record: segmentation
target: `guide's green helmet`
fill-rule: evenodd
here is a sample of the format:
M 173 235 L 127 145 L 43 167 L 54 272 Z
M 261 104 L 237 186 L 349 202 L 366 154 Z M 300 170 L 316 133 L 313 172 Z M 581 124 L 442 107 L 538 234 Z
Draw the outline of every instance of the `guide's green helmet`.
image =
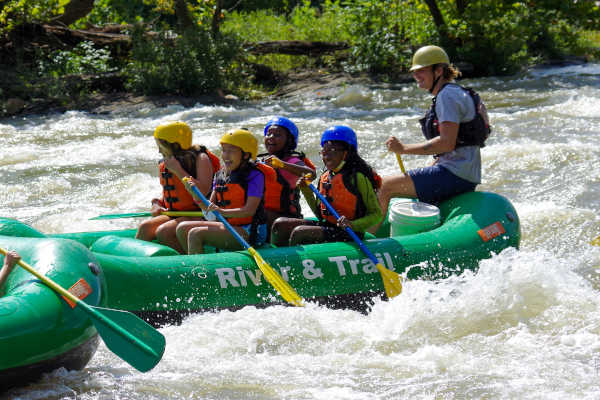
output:
M 410 69 L 411 72 L 418 69 L 436 64 L 450 64 L 449 58 L 446 52 L 440 47 L 433 45 L 428 45 L 418 49 L 413 56 L 412 61 L 412 65 Z

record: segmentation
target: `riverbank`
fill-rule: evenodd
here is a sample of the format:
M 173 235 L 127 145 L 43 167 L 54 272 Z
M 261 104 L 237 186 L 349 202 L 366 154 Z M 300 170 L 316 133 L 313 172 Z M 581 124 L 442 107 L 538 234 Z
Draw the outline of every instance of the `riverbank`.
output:
M 10 98 L 4 102 L 0 101 L 0 118 L 11 118 L 37 114 L 60 113 L 73 110 L 89 112 L 95 114 L 127 113 L 142 109 L 180 105 L 184 107 L 191 107 L 197 104 L 217 105 L 222 104 L 235 104 L 244 103 L 251 100 L 241 99 L 233 94 L 220 91 L 216 93 L 191 97 L 175 95 L 145 96 L 125 91 L 120 85 L 112 86 L 102 82 L 99 86 L 100 90 L 77 99 L 72 99 L 68 104 L 59 104 L 51 99 L 43 97 L 35 98 L 28 101 L 18 98 Z M 268 81 L 263 90 L 255 90 L 252 94 L 252 99 L 279 98 L 284 98 L 311 93 L 326 93 L 327 89 L 358 84 L 375 88 L 390 88 L 413 82 L 411 74 L 404 74 L 396 77 L 394 83 L 382 82 L 378 77 L 365 74 L 353 74 L 342 72 L 315 69 L 309 70 L 278 72 L 270 76 Z M 556 60 L 537 65 L 529 68 L 545 68 L 554 66 L 579 65 L 587 63 L 587 59 L 580 57 L 571 57 L 564 60 Z M 469 77 L 472 66 L 467 64 L 462 64 L 458 66 L 465 77 Z M 114 90 L 115 86 L 122 90 Z M 64 79 L 74 79 L 70 77 Z
M 97 91 L 67 104 L 59 104 L 47 98 L 38 98 L 27 101 L 20 98 L 11 98 L 0 104 L 0 118 L 9 118 L 36 114 L 59 113 L 73 110 L 86 111 L 95 114 L 104 114 L 129 112 L 150 107 L 163 107 L 171 105 L 179 105 L 190 108 L 196 104 L 234 104 L 247 101 L 239 98 L 233 94 L 221 91 L 211 94 L 191 97 L 172 95 L 150 96 L 139 95 L 124 91 Z M 359 75 L 342 72 L 332 72 L 321 70 L 306 70 L 279 73 L 264 90 L 257 90 L 252 93 L 252 98 L 261 99 L 270 97 L 277 98 L 291 97 L 302 93 L 321 92 L 329 88 L 358 84 L 379 87 L 407 83 L 413 81 L 409 74 L 401 75 L 393 84 L 383 83 L 375 77 L 364 74 Z

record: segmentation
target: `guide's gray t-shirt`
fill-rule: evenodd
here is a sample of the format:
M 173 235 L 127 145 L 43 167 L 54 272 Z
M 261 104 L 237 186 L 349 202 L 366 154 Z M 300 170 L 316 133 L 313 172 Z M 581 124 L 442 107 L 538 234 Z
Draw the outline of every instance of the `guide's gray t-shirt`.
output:
M 475 109 L 473 101 L 467 91 L 454 84 L 449 84 L 440 91 L 437 96 L 435 109 L 437 117 L 439 123 L 446 122 L 453 122 L 458 124 L 470 121 L 475 117 Z M 481 155 L 479 146 L 465 146 L 456 148 L 452 151 L 440 155 L 437 164 L 444 167 L 457 176 L 468 181 L 479 184 L 481 181 Z

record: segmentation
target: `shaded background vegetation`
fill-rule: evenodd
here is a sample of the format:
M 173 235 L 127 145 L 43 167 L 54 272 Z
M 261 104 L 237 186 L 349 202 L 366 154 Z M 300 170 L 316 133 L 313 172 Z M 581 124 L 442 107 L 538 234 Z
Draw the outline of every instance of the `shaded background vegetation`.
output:
M 276 75 L 292 69 L 318 68 L 323 70 L 370 74 L 382 80 L 392 81 L 406 72 L 414 49 L 426 44 L 439 44 L 447 50 L 453 62 L 462 64 L 474 76 L 511 74 L 531 64 L 574 56 L 597 60 L 599 53 L 597 28 L 600 18 L 599 2 L 587 0 L 547 0 L 525 1 L 480 0 L 120 0 L 0 0 L 0 67 L 4 72 L 0 81 L 0 99 L 18 98 L 27 101 L 42 99 L 54 104 L 72 105 L 98 92 L 123 91 L 142 94 L 195 96 L 224 90 L 247 98 L 259 88 L 268 93 L 277 83 Z M 256 52 L 256 44 L 263 41 L 292 41 L 345 43 L 347 49 L 306 55 Z M 102 37 L 73 34 L 81 31 L 98 32 Z

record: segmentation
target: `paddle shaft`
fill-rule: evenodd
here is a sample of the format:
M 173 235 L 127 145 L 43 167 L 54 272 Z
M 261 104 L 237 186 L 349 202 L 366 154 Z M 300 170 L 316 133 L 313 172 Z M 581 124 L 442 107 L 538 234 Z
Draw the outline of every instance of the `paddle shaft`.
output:
M 213 211 L 212 212 L 217 218 L 229 231 L 235 238 L 253 257 L 259 268 L 262 272 L 266 280 L 272 285 L 274 289 L 278 291 L 283 298 L 289 303 L 296 306 L 303 306 L 303 300 L 296 292 L 260 255 L 233 227 L 219 212 Z M 191 186 L 193 191 L 201 200 L 206 207 L 208 207 L 210 203 L 197 187 Z
M 399 165 L 402 172 L 403 173 L 405 174 L 406 172 L 401 156 L 399 153 L 395 153 L 396 155 L 397 160 Z
M 18 263 L 21 267 L 36 277 L 49 287 L 63 296 L 67 298 L 74 303 L 80 303 L 81 300 L 57 284 L 49 278 L 45 276 L 40 274 L 39 272 L 22 260 L 21 259 Z M 0 253 L 4 256 L 6 256 L 7 250 L 0 248 Z
M 41 274 L 23 260 L 19 260 L 17 264 L 36 277 L 53 290 L 68 299 L 86 312 L 90 316 L 92 321 L 95 325 L 100 322 L 106 326 L 111 330 L 152 357 L 158 357 L 157 363 L 163 354 L 158 354 L 150 347 L 125 329 L 104 315 L 93 307 L 84 302 L 47 277 Z M 0 253 L 5 256 L 7 252 L 4 248 L 0 248 Z M 126 361 L 137 368 L 137 366 L 133 365 L 130 360 L 123 358 L 122 354 L 117 354 Z M 133 314 L 129 314 L 133 317 L 137 318 Z M 98 329 L 99 334 L 102 332 Z
M 249 243 L 233 228 L 226 218 L 222 216 L 219 212 L 212 211 L 218 220 L 225 225 L 225 226 L 229 231 L 235 238 L 246 250 L 251 247 Z M 200 198 L 205 206 L 208 207 L 210 203 L 208 200 L 201 192 L 197 187 L 193 186 L 192 185 L 192 189 L 196 195 Z
M 392 298 L 400 294 L 402 290 L 401 276 L 394 272 L 384 267 L 375 257 L 365 245 L 363 241 L 358 237 L 350 227 L 346 226 L 345 230 L 359 246 L 360 248 L 367 256 L 376 267 L 379 272 L 383 282 L 385 292 L 388 297 Z M 326 199 L 311 183 L 307 182 L 308 185 L 315 194 L 334 216 L 335 218 L 339 220 L 340 216 L 330 203 Z
M 350 227 L 345 227 L 345 230 L 359 246 L 360 248 L 368 257 L 375 265 L 380 264 L 380 263 L 372 253 L 366 246 L 363 242 Z M 339 214 L 337 212 L 333 207 L 318 190 L 312 183 L 308 183 L 309 187 L 315 194 L 319 199 L 327 208 L 336 219 L 336 220 L 340 218 Z
M 133 218 L 146 217 L 150 217 L 153 215 L 149 212 L 136 212 L 134 213 L 106 214 L 91 218 L 90 220 L 110 219 Z M 196 217 L 202 217 L 203 213 L 200 211 L 162 211 L 159 215 L 165 215 L 173 217 L 187 216 Z

